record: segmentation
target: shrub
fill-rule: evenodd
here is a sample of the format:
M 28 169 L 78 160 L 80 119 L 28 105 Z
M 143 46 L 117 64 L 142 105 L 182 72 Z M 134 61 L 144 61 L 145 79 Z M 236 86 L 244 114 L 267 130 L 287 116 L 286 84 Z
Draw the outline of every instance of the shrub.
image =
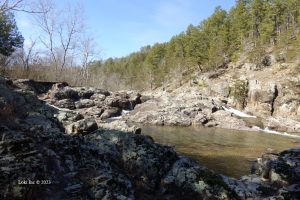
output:
M 232 83 L 230 87 L 230 96 L 231 96 L 236 100 L 244 107 L 246 102 L 246 100 L 248 96 L 248 81 L 246 80 L 235 79 Z

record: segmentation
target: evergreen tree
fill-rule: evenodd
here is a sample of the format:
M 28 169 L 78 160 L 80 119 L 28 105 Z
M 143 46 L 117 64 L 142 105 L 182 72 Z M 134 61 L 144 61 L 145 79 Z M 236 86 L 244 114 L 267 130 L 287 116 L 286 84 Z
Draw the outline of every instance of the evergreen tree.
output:
M 9 56 L 14 52 L 16 48 L 22 48 L 24 40 L 22 36 L 18 30 L 13 14 L 8 12 L 4 12 L 0 14 L 0 54 L 4 55 L 5 56 Z
M 229 18 L 231 26 L 230 35 L 231 47 L 234 51 L 235 50 L 239 49 L 244 42 L 245 38 L 249 36 L 250 27 L 250 23 L 249 18 L 250 20 L 249 6 L 249 2 L 246 0 L 238 0 L 236 6 L 232 8 L 229 14 Z
M 283 48 L 288 50 L 288 45 L 298 45 L 297 50 L 300 45 L 300 34 L 299 30 L 300 20 L 300 0 L 237 0 L 235 5 L 228 13 L 219 7 L 216 8 L 213 14 L 197 26 L 191 25 L 187 27 L 186 31 L 179 34 L 166 43 L 143 47 L 140 51 L 133 53 L 126 57 L 121 59 L 108 59 L 102 66 L 108 73 L 117 73 L 123 77 L 135 77 L 136 85 L 150 85 L 152 88 L 160 85 L 165 79 L 169 80 L 173 71 L 176 76 L 188 78 L 196 70 L 203 71 L 212 70 L 225 65 L 230 60 L 236 60 L 241 52 L 245 52 L 250 62 L 260 64 L 266 52 L 266 48 L 277 45 L 276 48 Z M 128 82 L 132 86 L 132 81 Z M 293 51 L 293 55 L 297 54 Z

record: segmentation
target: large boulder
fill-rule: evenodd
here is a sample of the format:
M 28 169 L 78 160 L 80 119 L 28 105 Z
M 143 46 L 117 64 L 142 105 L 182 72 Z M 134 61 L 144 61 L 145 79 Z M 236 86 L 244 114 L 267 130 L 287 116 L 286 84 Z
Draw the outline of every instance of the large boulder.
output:
M 94 89 L 89 88 L 91 89 L 80 88 L 78 92 L 79 97 L 82 99 L 89 99 L 93 96 L 95 92 Z
M 215 174 L 211 171 L 204 167 L 199 166 L 196 162 L 190 159 L 184 157 L 177 160 L 162 181 L 162 185 L 166 192 L 170 194 L 173 198 L 184 199 L 236 199 L 237 197 L 235 193 L 229 190 L 227 185 L 221 176 Z M 183 188 L 184 189 L 179 192 L 179 188 Z
M 129 133 L 140 134 L 141 132 L 141 128 L 138 127 L 133 125 L 129 125 L 125 122 L 120 120 L 116 120 L 108 123 L 98 123 L 98 127 L 101 128 L 108 130 L 116 130 Z
M 269 127 L 271 129 L 276 130 L 282 132 L 287 132 L 291 133 L 294 132 L 299 133 L 300 131 L 300 122 L 286 117 L 269 117 L 267 118 L 262 120 L 262 121 L 265 125 L 265 127 Z
M 122 109 L 121 109 L 117 107 L 107 107 L 109 108 L 105 108 L 104 112 L 101 114 L 100 119 L 107 119 L 113 117 L 120 116 L 122 112 Z
M 57 100 L 66 99 L 78 100 L 79 98 L 79 96 L 78 91 L 77 91 L 74 89 L 70 87 L 65 87 L 58 89 L 54 91 L 53 90 L 53 95 Z
M 88 119 L 83 119 L 75 122 L 71 124 L 66 127 L 66 133 L 71 134 L 76 134 L 85 135 L 89 133 L 98 129 L 98 126 L 95 120 L 90 118 L 86 118 Z
M 111 94 L 111 92 L 107 90 L 103 89 L 94 89 L 96 90 L 95 94 L 102 94 L 106 96 L 110 96 Z
M 66 111 L 62 111 L 58 113 L 53 116 L 56 117 L 60 123 L 66 124 L 70 123 L 75 122 L 84 118 L 85 117 L 81 114 L 76 112 Z
M 278 154 L 266 154 L 259 158 L 257 160 L 253 167 L 252 172 L 262 178 L 273 186 L 273 189 L 277 191 L 284 199 L 300 199 L 300 149 L 289 149 L 291 150 L 284 151 Z
M 142 103 L 142 95 L 140 93 L 133 91 L 128 92 L 127 93 L 129 96 L 129 100 L 131 104 L 130 110 L 134 109 L 134 107 L 138 104 Z
M 274 116 L 277 117 L 283 117 L 295 120 L 300 121 L 300 77 L 298 77 L 296 82 L 296 80 L 291 81 L 289 84 L 283 85 L 279 88 L 280 93 L 274 105 L 275 109 L 274 112 Z
M 100 108 L 96 106 L 88 108 L 84 109 L 83 109 L 79 112 L 83 115 L 88 116 L 96 118 L 99 118 L 101 116 L 105 109 L 104 107 L 100 107 Z
M 75 106 L 77 109 L 86 108 L 93 107 L 95 104 L 93 100 L 87 99 L 80 99 L 79 101 L 75 102 Z
M 222 110 L 220 110 L 211 114 L 212 122 L 210 123 L 204 124 L 208 126 L 209 125 L 213 122 L 215 122 L 217 127 L 229 129 L 247 130 L 251 130 L 251 129 L 243 119 L 238 118 L 234 116 L 229 112 Z
M 132 105 L 128 98 L 128 96 L 121 94 L 123 95 L 121 95 L 117 94 L 119 95 L 114 95 L 106 97 L 105 102 L 105 103 L 107 106 L 116 107 L 127 110 L 131 110 L 132 109 Z
M 177 125 L 184 126 L 190 126 L 192 124 L 191 119 L 187 116 L 186 115 L 186 114 L 179 112 L 175 112 L 173 113 L 167 113 L 164 115 L 163 116 L 163 124 L 166 125 L 175 125 L 179 126 Z
M 198 113 L 195 117 L 192 122 L 194 125 L 204 125 L 208 123 L 210 119 L 210 117 L 203 113 Z
M 60 108 L 64 108 L 72 110 L 76 108 L 75 106 L 75 102 L 71 99 L 64 99 L 60 100 L 56 102 L 55 103 L 56 106 Z
M 261 116 L 265 116 L 272 115 L 274 111 L 274 103 L 278 95 L 278 89 L 277 85 L 273 82 L 262 82 L 258 80 L 249 80 L 249 85 L 248 100 L 246 109 L 248 112 L 255 113 L 255 115 Z
M 43 94 L 49 91 L 56 83 L 52 82 L 40 82 L 28 79 L 18 79 L 13 81 L 13 84 L 19 88 L 25 91 L 31 91 L 38 95 Z M 65 83 L 61 83 L 56 85 L 62 85 L 67 86 L 67 84 Z
M 93 94 L 90 98 L 91 100 L 98 101 L 104 101 L 106 97 L 104 94 L 95 93 L 97 94 Z

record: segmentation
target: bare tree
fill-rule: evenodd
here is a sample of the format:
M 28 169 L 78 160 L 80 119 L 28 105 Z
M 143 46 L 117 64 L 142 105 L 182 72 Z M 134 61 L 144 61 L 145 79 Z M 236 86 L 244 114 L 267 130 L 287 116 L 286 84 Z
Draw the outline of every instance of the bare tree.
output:
M 47 53 L 49 53 L 52 61 L 55 66 L 55 71 L 57 71 L 58 67 L 57 63 L 58 65 L 57 57 L 55 51 L 55 46 L 54 42 L 55 38 L 54 32 L 56 28 L 55 21 L 57 20 L 53 17 L 55 16 L 53 9 L 53 5 L 54 6 L 50 1 L 39 1 L 38 8 L 43 11 L 48 10 L 50 11 L 48 12 L 43 12 L 39 15 L 36 16 L 36 20 L 39 27 L 44 33 L 43 36 L 40 36 L 40 40 L 41 42 L 45 47 L 48 51 Z
M 73 11 L 72 8 L 67 9 L 70 11 L 65 17 L 64 15 L 64 20 L 60 22 L 58 30 L 60 42 L 63 52 L 61 64 L 61 71 L 65 67 L 67 58 L 68 55 L 69 57 L 69 52 L 73 50 L 74 51 L 75 51 L 79 44 L 76 44 L 80 38 L 79 37 L 80 33 L 82 33 L 84 29 L 82 14 L 83 11 L 77 6 Z M 85 46 L 82 47 L 85 48 Z
M 92 37 L 90 36 L 85 36 L 82 38 L 81 45 L 81 53 L 82 59 L 81 63 L 82 71 L 82 79 L 84 84 L 87 84 L 88 80 L 90 77 L 89 70 L 88 68 L 89 64 L 92 60 L 96 54 L 95 50 L 94 41 Z
M 29 71 L 29 65 L 32 60 L 33 62 L 33 59 L 37 56 L 37 52 L 34 52 L 34 48 L 36 44 L 37 41 L 35 40 L 31 40 L 30 45 L 29 43 L 28 47 L 22 49 L 22 52 L 20 56 L 22 63 L 24 71 Z
M 17 0 L 13 1 L 9 0 L 0 0 L 0 14 L 11 10 L 16 10 L 21 9 L 23 0 Z
M 41 11 L 32 16 L 38 29 L 38 35 L 36 40 L 31 40 L 22 50 L 18 51 L 17 57 L 14 58 L 17 62 L 16 68 L 11 71 L 16 71 L 21 76 L 27 78 L 33 78 L 38 77 L 42 80 L 61 81 L 67 81 L 72 84 L 78 84 L 82 85 L 88 83 L 90 78 L 89 71 L 89 63 L 93 60 L 96 55 L 95 47 L 95 43 L 85 27 L 83 16 L 83 7 L 79 5 L 75 6 L 70 6 L 64 9 L 61 9 L 55 5 L 53 0 L 37 0 L 35 3 L 35 9 Z M 13 10 L 22 8 L 22 0 L 18 1 L 6 1 L 0 0 L 0 6 L 5 4 L 7 9 Z
M 31 7 L 29 2 L 28 1 L 28 0 L 26 1 L 26 5 L 24 0 L 0 0 L 0 14 L 9 11 L 17 11 L 29 13 L 36 13 L 47 12 L 47 10 L 42 11 L 29 8 Z
M 55 68 L 55 70 L 58 80 L 60 75 L 66 66 L 68 59 L 70 63 L 74 63 L 72 59 L 79 46 L 78 43 L 80 34 L 84 29 L 82 14 L 83 10 L 78 6 L 74 8 L 69 7 L 67 10 L 61 11 L 55 9 L 55 6 L 52 1 L 46 0 L 41 0 L 39 3 L 39 10 L 49 12 L 43 12 L 39 15 L 37 15 L 36 20 L 39 27 L 43 33 L 40 38 L 41 43 L 43 44 L 47 51 L 47 54 L 51 57 L 51 61 Z

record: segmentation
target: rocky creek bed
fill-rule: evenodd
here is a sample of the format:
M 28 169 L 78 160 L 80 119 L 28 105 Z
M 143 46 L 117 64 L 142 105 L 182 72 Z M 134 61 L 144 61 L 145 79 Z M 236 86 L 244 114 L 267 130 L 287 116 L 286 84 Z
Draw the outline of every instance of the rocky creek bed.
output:
M 0 77 L 0 199 L 137 199 L 258 199 L 266 198 L 287 199 L 300 199 L 300 149 L 287 150 L 277 154 L 266 154 L 259 158 L 254 165 L 251 175 L 236 179 L 215 173 L 191 159 L 176 153 L 173 148 L 155 143 L 151 137 L 140 135 L 140 129 L 134 126 L 127 126 L 124 121 L 107 124 L 104 119 L 120 115 L 123 110 L 128 110 L 145 101 L 144 97 L 134 92 L 121 92 L 113 93 L 108 91 L 90 88 L 73 88 L 61 83 L 43 83 L 26 80 L 19 80 L 13 81 Z M 44 181 L 45 184 L 37 184 L 37 181 Z M 29 180 L 36 184 L 28 184 Z M 210 112 L 215 112 L 214 107 Z
M 184 127 L 164 126 L 144 125 L 142 128 L 142 134 L 151 136 L 158 143 L 171 146 L 177 151 L 196 160 L 200 163 L 217 172 L 230 177 L 239 178 L 250 173 L 254 161 L 264 153 L 277 153 L 290 148 L 296 148 L 300 146 L 300 138 L 286 137 L 279 135 L 262 132 L 250 131 L 233 130 L 217 128 L 210 128 L 199 126 Z

